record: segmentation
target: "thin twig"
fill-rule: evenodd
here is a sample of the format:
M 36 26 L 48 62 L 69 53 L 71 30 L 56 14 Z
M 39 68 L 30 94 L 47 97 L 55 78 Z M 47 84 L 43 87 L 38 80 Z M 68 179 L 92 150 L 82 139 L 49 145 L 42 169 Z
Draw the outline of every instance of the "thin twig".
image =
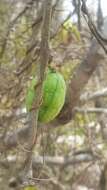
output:
M 80 101 L 84 103 L 84 102 L 95 99 L 101 97 L 106 97 L 107 95 L 107 88 L 103 88 L 103 89 L 93 92 L 88 92 L 81 95 L 80 100 Z
M 40 104 L 42 96 L 43 82 L 44 80 L 46 67 L 48 63 L 49 57 L 49 48 L 50 30 L 51 13 L 52 9 L 52 0 L 46 0 L 48 1 L 44 2 L 44 8 L 43 19 L 42 32 L 41 37 L 40 54 L 40 69 L 38 73 L 38 82 L 40 82 L 40 84 L 36 90 L 36 93 L 33 106 L 32 107 L 36 109 L 31 110 L 29 114 L 30 116 L 30 125 L 31 129 L 30 132 L 30 136 L 28 148 L 30 151 L 31 152 L 27 152 L 25 161 L 23 167 L 24 165 L 24 175 L 27 175 L 31 169 L 32 165 L 32 158 L 33 150 L 35 146 L 37 140 L 38 124 L 38 116 Z M 30 177 L 32 177 L 31 175 Z
M 4 38 L 3 41 L 0 53 L 0 58 L 1 60 L 3 56 L 7 45 L 8 36 L 9 36 L 11 30 L 14 25 L 15 23 L 16 25 L 16 23 L 20 17 L 22 17 L 28 9 L 30 9 L 35 1 L 33 0 L 32 0 L 28 2 L 21 12 L 19 12 L 19 14 L 9 23 L 8 28 L 7 30 Z
M 84 0 L 80 0 L 82 1 L 82 5 L 81 9 L 83 13 L 83 15 L 90 29 L 90 30 L 96 39 L 103 49 L 106 54 L 107 54 L 107 49 L 104 44 L 105 43 L 107 43 L 107 39 L 103 38 L 99 32 L 98 32 L 96 27 L 92 20 L 87 8 L 86 4 Z
M 75 106 L 74 111 L 82 113 L 88 112 L 86 113 L 103 113 L 107 114 L 107 109 L 105 108 L 82 108 L 76 107 Z

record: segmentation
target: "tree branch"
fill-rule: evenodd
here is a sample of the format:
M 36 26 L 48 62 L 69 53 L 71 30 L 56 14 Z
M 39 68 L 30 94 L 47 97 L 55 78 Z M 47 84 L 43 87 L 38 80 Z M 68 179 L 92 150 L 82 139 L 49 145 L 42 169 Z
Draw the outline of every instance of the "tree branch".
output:
M 40 54 L 40 60 L 38 76 L 38 82 L 37 89 L 35 85 L 35 89 L 36 91 L 34 101 L 32 107 L 32 108 L 29 113 L 30 121 L 30 137 L 27 141 L 27 147 L 28 151 L 26 154 L 26 158 L 24 163 L 22 167 L 22 171 L 24 168 L 24 173 L 23 178 L 26 174 L 28 179 L 29 174 L 29 172 L 31 176 L 31 174 L 30 170 L 32 170 L 32 158 L 33 150 L 36 144 L 38 132 L 38 117 L 39 109 L 41 104 L 43 88 L 43 80 L 44 82 L 46 68 L 49 60 L 49 48 L 50 30 L 51 13 L 52 9 L 52 0 L 46 0 L 46 2 L 44 2 L 43 17 L 43 21 L 41 31 L 41 37 Z
M 75 109 L 73 109 L 77 112 L 84 113 L 102 113 L 107 114 L 107 109 L 105 108 L 83 108 L 75 107 Z
M 90 153 L 84 153 L 86 152 L 75 155 L 77 154 L 75 154 L 71 156 L 66 157 L 62 156 L 44 156 L 46 157 L 42 156 L 37 156 L 33 155 L 33 160 L 32 158 L 33 164 L 33 168 L 34 170 L 37 169 L 38 165 L 43 165 L 45 163 L 46 165 L 55 166 L 63 166 L 67 165 L 66 166 L 70 165 L 79 164 L 83 162 L 89 162 L 94 160 L 98 160 L 99 158 L 94 156 Z M 8 156 L 6 160 L 5 159 L 1 161 L 0 160 L 0 165 L 6 168 L 7 164 L 7 159 L 10 164 L 11 164 L 16 162 L 17 158 L 16 156 Z
M 59 123 L 63 123 L 63 124 L 68 122 L 72 119 L 73 115 L 73 111 L 75 106 L 77 106 L 80 98 L 81 93 L 83 89 L 87 83 L 91 76 L 95 70 L 97 66 L 103 58 L 104 56 L 100 50 L 100 46 L 96 40 L 94 39 L 91 44 L 90 48 L 86 56 L 82 62 L 77 66 L 75 70 L 69 86 L 69 97 L 67 101 L 64 106 L 64 107 L 58 117 L 57 116 L 56 124 Z
M 41 165 L 45 163 L 45 164 L 52 165 L 52 166 L 55 165 L 57 166 L 72 165 L 84 162 L 88 162 L 93 160 L 95 159 L 93 155 L 86 153 L 78 155 L 74 155 L 70 157 L 66 157 L 58 156 L 54 157 L 48 156 L 43 157 L 41 156 L 34 156 L 33 159 L 33 168 L 36 168 L 37 164 L 40 164 Z
M 90 100 L 91 100 L 101 97 L 106 97 L 107 95 L 107 88 L 103 88 L 103 89 L 93 92 L 95 93 L 92 92 L 88 92 L 81 95 L 80 100 L 83 104 L 84 103 Z

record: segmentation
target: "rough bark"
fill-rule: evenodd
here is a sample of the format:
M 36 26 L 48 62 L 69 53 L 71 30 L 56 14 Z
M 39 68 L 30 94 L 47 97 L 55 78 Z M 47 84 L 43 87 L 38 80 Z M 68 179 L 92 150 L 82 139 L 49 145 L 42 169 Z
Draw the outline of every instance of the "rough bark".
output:
M 80 64 L 81 65 L 78 65 L 74 72 L 71 82 L 69 86 L 69 98 L 65 104 L 65 105 L 58 117 L 57 120 L 58 123 L 66 123 L 71 120 L 73 116 L 73 112 L 74 108 L 78 105 L 81 93 L 83 90 L 88 81 L 97 67 L 97 66 L 103 58 L 103 55 L 100 50 L 99 52 L 100 47 L 98 43 L 97 43 L 95 39 L 94 39 L 91 44 L 90 48 L 86 56 Z

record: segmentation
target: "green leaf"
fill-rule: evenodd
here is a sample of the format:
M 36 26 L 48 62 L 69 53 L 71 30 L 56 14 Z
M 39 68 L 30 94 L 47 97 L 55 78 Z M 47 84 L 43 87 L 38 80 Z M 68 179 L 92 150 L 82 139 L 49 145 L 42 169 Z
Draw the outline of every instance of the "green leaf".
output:
M 39 190 L 34 186 L 27 186 L 29 187 L 26 187 L 22 190 Z

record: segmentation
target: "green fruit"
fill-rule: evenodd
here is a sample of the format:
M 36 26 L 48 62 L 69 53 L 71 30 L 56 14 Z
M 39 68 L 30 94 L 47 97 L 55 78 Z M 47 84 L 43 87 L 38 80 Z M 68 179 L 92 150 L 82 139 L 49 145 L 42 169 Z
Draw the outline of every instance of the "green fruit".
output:
M 66 85 L 62 75 L 58 72 L 53 71 L 49 70 L 49 72 L 47 74 L 46 78 L 43 83 L 43 102 L 41 106 L 39 111 L 39 115 L 38 119 L 40 122 L 47 123 L 51 121 L 58 115 L 62 108 L 64 104 L 66 92 Z M 32 79 L 30 87 L 28 88 L 28 92 L 26 98 L 26 107 L 29 112 L 32 107 L 33 103 L 36 91 L 37 90 L 34 90 L 35 85 L 37 84 L 37 80 L 36 79 Z

